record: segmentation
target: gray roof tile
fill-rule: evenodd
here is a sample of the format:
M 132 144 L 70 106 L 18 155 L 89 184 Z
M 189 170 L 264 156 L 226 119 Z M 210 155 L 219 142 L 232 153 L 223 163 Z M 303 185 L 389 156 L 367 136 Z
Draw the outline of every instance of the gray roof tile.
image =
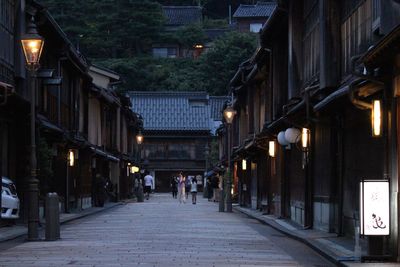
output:
M 163 13 L 167 20 L 166 19 L 165 25 L 170 26 L 175 25 L 175 26 L 192 24 L 193 23 L 197 23 L 202 21 L 202 8 L 197 6 L 163 6 Z
M 211 121 L 213 117 L 211 115 L 211 108 L 209 102 L 209 95 L 205 92 L 154 92 L 133 91 L 129 92 L 132 104 L 132 110 L 142 116 L 144 120 L 144 130 L 169 131 L 211 131 Z
M 241 4 L 235 12 L 233 16 L 235 18 L 259 17 L 270 17 L 276 6 L 276 2 L 257 2 L 257 4 L 255 5 L 245 5 Z
M 214 120 L 222 121 L 223 114 L 223 110 L 222 110 L 224 105 L 229 99 L 229 97 L 223 96 L 210 96 L 210 102 L 211 116 L 213 120 Z

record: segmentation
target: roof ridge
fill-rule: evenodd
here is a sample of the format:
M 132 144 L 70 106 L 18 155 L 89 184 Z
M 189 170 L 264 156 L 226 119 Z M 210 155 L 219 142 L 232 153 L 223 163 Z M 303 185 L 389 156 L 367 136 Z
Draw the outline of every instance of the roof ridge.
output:
M 202 9 L 202 7 L 198 6 L 162 6 L 162 8 L 191 8 Z

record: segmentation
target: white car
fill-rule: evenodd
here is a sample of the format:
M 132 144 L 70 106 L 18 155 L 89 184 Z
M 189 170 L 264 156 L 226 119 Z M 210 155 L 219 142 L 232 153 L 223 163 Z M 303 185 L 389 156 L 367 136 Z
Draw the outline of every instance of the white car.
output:
M 5 177 L 2 177 L 2 189 L 1 210 L 1 218 L 4 219 L 18 219 L 19 217 L 19 213 L 20 201 L 17 195 L 17 193 L 15 185 L 12 180 L 9 179 Z

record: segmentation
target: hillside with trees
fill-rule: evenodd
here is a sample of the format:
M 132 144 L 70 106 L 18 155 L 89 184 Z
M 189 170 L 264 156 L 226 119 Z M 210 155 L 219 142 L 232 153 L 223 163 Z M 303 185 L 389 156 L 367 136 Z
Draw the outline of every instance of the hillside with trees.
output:
M 204 29 L 219 28 L 229 28 L 224 11 L 215 7 L 223 2 L 227 8 L 228 0 L 166 0 L 162 1 L 142 0 L 88 0 L 84 1 L 76 0 L 41 0 L 40 2 L 47 7 L 70 39 L 87 58 L 93 63 L 113 70 L 121 74 L 124 80 L 121 90 L 204 90 L 214 95 L 227 95 L 227 90 L 226 86 L 236 71 L 239 64 L 250 57 L 256 46 L 256 38 L 254 34 L 246 34 L 230 31 L 216 40 L 212 48 L 206 53 L 195 59 L 187 58 L 153 58 L 151 54 L 151 44 L 155 42 L 168 41 L 175 41 L 186 47 L 191 47 L 196 43 L 203 43 L 208 41 Z M 205 18 L 201 25 L 190 25 L 172 33 L 163 31 L 163 24 L 165 20 L 162 11 L 162 5 L 199 5 L 203 6 Z M 239 2 L 231 0 L 232 4 Z

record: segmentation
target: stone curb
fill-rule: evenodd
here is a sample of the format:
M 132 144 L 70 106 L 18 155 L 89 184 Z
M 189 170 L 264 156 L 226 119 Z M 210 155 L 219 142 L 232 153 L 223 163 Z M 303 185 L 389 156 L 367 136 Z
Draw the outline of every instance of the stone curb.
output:
M 106 207 L 99 209 L 101 208 L 93 208 L 92 210 L 84 211 L 80 213 L 77 213 L 67 218 L 62 219 L 60 215 L 60 225 L 62 225 L 72 221 L 92 215 L 111 209 L 125 204 L 125 202 L 116 202 L 118 203 L 111 204 Z M 27 227 L 19 227 L 19 229 L 13 231 L 17 231 L 13 234 L 5 234 L 3 237 L 0 233 L 0 243 L 15 239 L 21 237 L 25 235 L 27 235 Z M 39 227 L 39 231 L 45 230 L 45 223 L 41 222 L 42 227 Z M 10 229 L 11 232 L 14 229 Z

